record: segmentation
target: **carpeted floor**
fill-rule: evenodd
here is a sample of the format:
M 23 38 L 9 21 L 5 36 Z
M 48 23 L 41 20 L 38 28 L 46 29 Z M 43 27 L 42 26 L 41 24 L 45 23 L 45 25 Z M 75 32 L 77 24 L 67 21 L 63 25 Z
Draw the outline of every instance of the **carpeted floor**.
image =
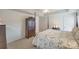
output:
M 34 49 L 33 45 L 32 44 L 33 38 L 35 37 L 32 37 L 28 39 L 24 38 L 26 39 L 21 39 L 10 43 L 7 45 L 8 49 Z

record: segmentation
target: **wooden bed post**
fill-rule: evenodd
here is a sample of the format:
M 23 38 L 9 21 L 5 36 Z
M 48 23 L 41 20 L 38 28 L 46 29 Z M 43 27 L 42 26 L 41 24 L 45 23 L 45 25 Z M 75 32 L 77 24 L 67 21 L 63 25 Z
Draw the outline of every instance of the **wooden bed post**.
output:
M 47 15 L 47 26 L 49 30 L 49 15 Z
M 77 28 L 78 26 L 78 13 L 76 11 L 75 16 L 75 20 L 76 24 L 75 24 Z

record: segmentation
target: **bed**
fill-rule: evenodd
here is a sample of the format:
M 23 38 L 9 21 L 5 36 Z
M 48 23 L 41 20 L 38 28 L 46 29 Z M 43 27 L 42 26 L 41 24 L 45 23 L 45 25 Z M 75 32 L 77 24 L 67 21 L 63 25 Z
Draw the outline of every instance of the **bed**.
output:
M 73 48 L 76 49 L 76 48 L 79 48 L 79 45 L 78 42 L 77 42 L 79 38 L 78 38 L 78 33 L 79 33 L 79 31 L 77 30 L 73 30 L 72 32 L 63 32 L 58 30 L 52 30 L 52 29 L 49 29 L 39 33 L 35 36 L 35 38 L 34 38 L 32 44 L 38 48 L 40 48 L 40 49 L 64 49 L 64 48 L 67 48 L 67 49 L 73 49 Z M 75 31 L 78 31 L 78 32 Z M 75 35 L 77 35 L 75 36 Z M 76 37 L 77 36 L 77 38 Z M 74 31 L 74 32 L 73 31 Z M 75 34 L 74 33 L 75 33 Z M 76 34 L 77 33 L 77 34 Z M 73 34 L 74 34 L 74 35 Z M 76 40 L 77 39 L 77 40 Z

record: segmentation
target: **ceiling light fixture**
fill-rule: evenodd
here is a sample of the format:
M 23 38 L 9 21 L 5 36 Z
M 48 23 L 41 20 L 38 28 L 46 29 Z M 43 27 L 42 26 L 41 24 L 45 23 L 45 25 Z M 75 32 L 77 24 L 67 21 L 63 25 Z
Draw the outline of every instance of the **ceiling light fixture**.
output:
M 42 11 L 45 13 L 48 13 L 49 11 L 50 10 L 46 9 Z

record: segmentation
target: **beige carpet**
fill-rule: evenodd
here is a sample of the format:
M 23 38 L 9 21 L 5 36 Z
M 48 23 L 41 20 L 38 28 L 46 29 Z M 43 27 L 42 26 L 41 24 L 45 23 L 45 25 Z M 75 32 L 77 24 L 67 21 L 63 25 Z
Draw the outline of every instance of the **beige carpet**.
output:
M 24 38 L 26 39 L 22 39 L 12 42 L 7 45 L 8 49 L 33 49 L 34 48 L 32 44 L 33 38 L 35 37 L 32 37 L 28 39 Z

